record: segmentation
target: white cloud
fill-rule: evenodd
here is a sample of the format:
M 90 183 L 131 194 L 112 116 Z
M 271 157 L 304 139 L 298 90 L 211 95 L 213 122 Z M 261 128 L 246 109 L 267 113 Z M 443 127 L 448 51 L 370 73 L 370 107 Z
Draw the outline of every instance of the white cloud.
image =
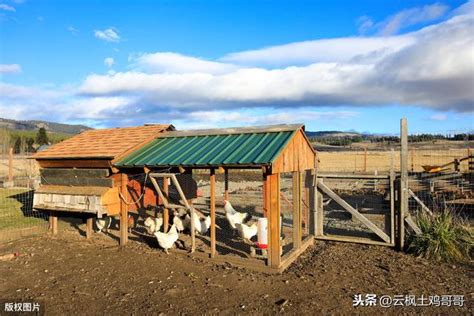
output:
M 114 58 L 110 57 L 108 57 L 104 59 L 104 64 L 108 67 L 110 68 L 111 67 L 114 65 Z
M 448 117 L 446 114 L 442 113 L 436 113 L 438 114 L 434 114 L 430 116 L 430 120 L 437 121 L 445 121 L 449 118 Z
M 167 104 L 177 109 L 193 110 L 198 106 L 203 110 L 213 109 L 217 106 L 226 109 L 241 107 L 255 107 L 272 105 L 276 107 L 340 105 L 365 106 L 389 104 L 415 105 L 438 109 L 450 109 L 460 111 L 470 111 L 474 100 L 474 65 L 472 53 L 474 38 L 470 33 L 474 26 L 474 16 L 463 15 L 403 36 L 323 40 L 299 43 L 231 55 L 233 60 L 241 62 L 241 68 L 229 69 L 218 63 L 205 72 L 206 61 L 188 57 L 198 65 L 194 70 L 191 65 L 186 64 L 181 68 L 176 66 L 176 60 L 172 58 L 169 65 L 161 58 L 159 70 L 152 67 L 148 72 L 136 70 L 108 75 L 89 75 L 80 88 L 82 94 L 100 96 L 133 95 L 151 106 Z M 321 50 L 328 42 L 329 51 L 337 51 L 336 47 L 352 49 L 333 57 L 331 62 L 329 54 Z M 275 68 L 274 64 L 299 63 L 303 65 Z M 245 66 L 244 61 L 252 65 L 257 61 L 262 62 L 260 67 Z M 297 48 L 292 56 L 290 47 Z M 178 59 L 188 60 L 179 54 Z M 221 71 L 220 65 L 228 71 Z M 312 57 L 308 52 L 316 52 Z M 148 63 L 141 63 L 144 68 Z M 265 62 L 266 55 L 270 61 Z
M 110 42 L 118 42 L 120 41 L 120 37 L 118 32 L 116 29 L 112 28 L 107 28 L 109 29 L 101 30 L 95 30 L 94 32 L 94 36 L 99 39 Z
M 360 34 L 364 34 L 371 30 L 374 25 L 374 22 L 370 17 L 366 16 L 362 16 L 357 19 L 358 30 Z
M 0 64 L 0 74 L 15 73 L 20 73 L 21 71 L 21 66 L 17 64 Z
M 435 3 L 435 4 L 412 8 L 401 11 L 382 22 L 379 26 L 380 29 L 379 33 L 383 35 L 389 35 L 397 33 L 400 29 L 404 28 L 421 23 L 430 22 L 434 20 L 438 19 L 444 15 L 448 11 L 449 7 L 445 5 L 439 3 Z
M 157 53 L 143 54 L 136 56 L 131 56 L 130 60 L 134 63 L 134 68 L 142 71 L 154 73 L 203 73 L 220 74 L 232 71 L 238 68 L 237 66 L 231 64 L 205 60 L 198 58 L 170 52 L 159 52 Z
M 76 35 L 79 33 L 79 29 L 78 31 L 75 27 L 72 26 L 69 26 L 67 29 L 71 34 Z
M 413 43 L 415 39 L 409 35 L 404 36 L 382 37 L 351 37 L 328 39 L 324 39 L 292 43 L 260 49 L 240 52 L 228 54 L 221 59 L 224 61 L 244 65 L 252 65 L 262 67 L 282 67 L 294 65 L 305 65 L 320 62 L 347 62 L 354 58 L 368 56 L 372 59 L 375 57 L 381 57 L 387 54 L 396 52 Z
M 16 12 L 16 9 L 13 7 L 9 5 L 5 4 L 0 4 L 0 10 L 14 12 Z

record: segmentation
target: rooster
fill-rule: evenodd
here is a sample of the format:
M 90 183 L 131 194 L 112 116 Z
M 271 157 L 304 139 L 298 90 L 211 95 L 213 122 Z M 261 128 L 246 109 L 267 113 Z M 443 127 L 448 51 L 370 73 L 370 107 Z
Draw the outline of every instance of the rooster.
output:
M 236 229 L 236 224 L 238 223 L 242 223 L 251 216 L 247 213 L 242 213 L 235 210 L 230 202 L 231 201 L 224 200 L 224 208 L 226 216 L 226 220 L 227 219 L 230 226 L 234 229 Z
M 168 233 L 159 232 L 159 231 L 154 233 L 154 234 L 157 239 L 159 246 L 164 249 L 165 253 L 169 255 L 168 249 L 172 248 L 175 242 L 178 240 L 179 236 L 175 225 L 173 224 L 168 232 Z
M 238 233 L 240 237 L 246 240 L 249 240 L 257 234 L 257 224 L 255 221 L 253 224 L 249 226 L 249 225 L 242 223 L 236 223 L 235 225 Z
M 112 220 L 112 218 L 107 216 L 106 216 L 102 218 L 96 218 L 95 222 L 97 230 L 97 232 L 107 232 L 110 227 Z
M 148 234 L 152 235 L 153 234 L 159 231 L 163 224 L 163 218 L 161 217 L 147 217 L 145 221 L 144 222 L 144 226 L 146 227 Z

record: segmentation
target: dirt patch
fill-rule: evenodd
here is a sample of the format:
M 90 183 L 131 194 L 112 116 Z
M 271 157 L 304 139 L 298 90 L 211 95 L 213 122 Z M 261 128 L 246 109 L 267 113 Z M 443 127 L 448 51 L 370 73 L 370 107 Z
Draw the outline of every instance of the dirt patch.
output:
M 200 260 L 178 253 L 164 254 L 153 242 L 145 243 L 136 238 L 123 248 L 118 247 L 116 241 L 102 234 L 95 234 L 92 241 L 87 241 L 75 231 L 66 230 L 58 237 L 38 237 L 0 245 L 0 255 L 19 252 L 20 256 L 0 264 L 0 298 L 38 300 L 44 303 L 48 314 L 77 313 L 99 314 L 192 313 L 273 313 L 283 311 L 289 313 L 368 313 L 381 312 L 468 313 L 472 297 L 472 267 L 433 263 L 397 252 L 389 248 L 340 243 L 318 242 L 306 252 L 283 275 L 270 275 L 252 272 L 234 267 L 228 264 L 217 265 L 208 260 Z M 379 307 L 366 307 L 355 309 L 352 305 L 353 294 L 396 295 L 434 295 L 451 294 L 464 295 L 466 302 L 464 307 L 412 307 L 384 309 Z

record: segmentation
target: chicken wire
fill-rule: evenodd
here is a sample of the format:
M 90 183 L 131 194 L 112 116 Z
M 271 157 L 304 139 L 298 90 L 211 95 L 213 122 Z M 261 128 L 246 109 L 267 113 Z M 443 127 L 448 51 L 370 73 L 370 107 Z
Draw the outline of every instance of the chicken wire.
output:
M 21 177 L 19 176 L 13 178 L 13 183 L 8 183 L 5 179 L 1 181 L 0 192 L 0 242 L 12 240 L 47 232 L 49 227 L 48 220 L 48 214 L 33 209 L 33 198 L 34 194 L 33 185 L 34 182 L 31 177 L 25 176 Z
M 350 177 L 352 178 L 323 178 L 324 184 L 362 215 L 388 235 L 390 237 L 392 224 L 390 197 L 390 182 L 388 178 L 382 179 L 365 179 Z M 382 240 L 364 224 L 355 217 L 334 200 L 323 194 L 323 230 L 325 235 L 335 235 L 343 237 L 359 237 L 376 241 Z
M 293 239 L 293 235 L 296 223 L 295 222 L 293 210 L 293 205 L 295 202 L 293 188 L 293 175 L 292 171 L 287 173 L 280 173 L 280 205 L 281 227 L 281 236 L 282 256 L 289 252 L 294 248 L 295 244 Z
M 255 229 L 258 219 L 264 217 L 263 202 L 263 179 L 261 170 L 235 169 L 229 169 L 227 173 L 216 173 L 215 178 L 216 232 L 216 250 L 219 255 L 225 255 L 242 257 L 244 258 L 253 257 L 254 253 L 251 248 L 256 249 L 257 235 L 251 237 L 250 240 L 244 238 L 239 234 L 237 229 L 233 229 L 228 221 L 224 207 L 224 202 L 226 195 L 226 177 L 227 179 L 227 195 L 228 201 L 234 210 L 240 213 L 246 213 L 245 219 L 242 223 Z M 197 183 L 197 196 L 192 202 L 194 207 L 205 216 L 210 215 L 210 177 L 209 170 L 194 170 L 192 176 L 193 181 Z M 197 235 L 196 240 L 196 251 L 210 252 L 210 230 L 204 235 Z
M 417 216 L 420 212 L 435 213 L 448 210 L 464 218 L 472 217 L 472 211 L 474 204 L 474 161 L 473 150 L 474 146 L 473 135 L 460 131 L 454 132 L 452 131 L 448 133 L 444 132 L 436 133 L 438 139 L 433 139 L 433 135 L 423 135 L 413 134 L 409 135 L 408 152 L 408 185 L 409 189 L 408 202 L 410 215 Z

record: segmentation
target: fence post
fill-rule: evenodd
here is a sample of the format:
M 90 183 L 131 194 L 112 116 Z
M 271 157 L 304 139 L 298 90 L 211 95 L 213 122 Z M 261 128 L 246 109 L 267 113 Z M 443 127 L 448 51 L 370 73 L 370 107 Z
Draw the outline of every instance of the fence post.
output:
M 367 146 L 365 146 L 364 149 L 364 172 L 367 172 Z
M 390 223 L 390 234 L 391 244 L 395 245 L 395 222 L 396 224 L 395 217 L 395 190 L 394 186 L 395 180 L 394 159 L 394 150 L 392 147 L 391 151 L 390 168 Z
M 13 149 L 11 146 L 9 149 L 9 156 L 8 173 L 8 182 L 12 183 L 13 181 Z
M 400 160 L 400 170 L 401 174 L 400 185 L 400 196 L 399 219 L 399 234 L 398 247 L 400 250 L 404 250 L 405 228 L 404 222 L 406 214 L 408 211 L 408 135 L 407 118 L 402 118 L 400 122 L 400 139 L 401 143 Z

